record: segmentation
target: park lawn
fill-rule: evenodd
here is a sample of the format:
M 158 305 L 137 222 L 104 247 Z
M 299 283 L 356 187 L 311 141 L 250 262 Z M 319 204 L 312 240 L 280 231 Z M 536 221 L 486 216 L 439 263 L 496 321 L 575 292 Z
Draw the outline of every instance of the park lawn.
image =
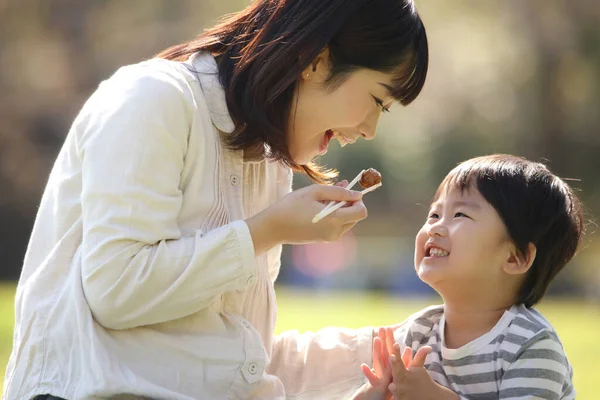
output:
M 326 326 L 342 326 L 354 328 L 369 325 L 381 326 L 396 323 L 426 306 L 439 303 L 440 299 L 408 299 L 382 294 L 348 292 L 320 295 L 314 292 L 287 289 L 278 291 L 279 316 L 276 332 L 279 333 L 286 329 L 317 330 Z M 574 370 L 574 382 L 578 400 L 595 400 L 599 398 L 593 382 L 600 377 L 595 363 L 600 359 L 600 348 L 595 344 L 600 330 L 600 305 L 588 304 L 579 300 L 552 299 L 542 302 L 538 308 L 553 325 L 559 334 Z
M 288 329 L 296 329 L 300 331 L 316 330 L 328 326 L 342 326 L 354 328 L 369 325 L 385 325 L 398 322 L 427 305 L 438 303 L 438 299 L 406 299 L 377 293 L 351 292 L 324 293 L 279 287 L 278 292 L 279 317 L 276 331 L 281 332 Z M 575 372 L 574 380 L 579 400 L 596 399 L 596 390 L 593 383 L 599 376 L 594 361 L 600 360 L 600 348 L 594 344 L 600 328 L 600 306 L 587 304 L 576 300 L 558 300 L 554 299 L 543 302 L 538 309 L 554 324 L 562 340 Z M 0 374 L 4 375 L 5 368 L 11 351 L 14 320 L 13 302 L 15 289 L 15 284 L 2 284 L 0 288 Z

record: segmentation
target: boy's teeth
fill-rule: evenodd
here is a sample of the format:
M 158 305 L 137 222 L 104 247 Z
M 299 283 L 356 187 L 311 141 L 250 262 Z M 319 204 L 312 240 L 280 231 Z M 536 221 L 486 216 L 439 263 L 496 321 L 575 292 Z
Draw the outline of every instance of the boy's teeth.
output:
M 435 256 L 440 257 L 448 256 L 450 254 L 446 251 L 438 248 L 430 248 L 430 250 L 429 252 L 431 256 Z

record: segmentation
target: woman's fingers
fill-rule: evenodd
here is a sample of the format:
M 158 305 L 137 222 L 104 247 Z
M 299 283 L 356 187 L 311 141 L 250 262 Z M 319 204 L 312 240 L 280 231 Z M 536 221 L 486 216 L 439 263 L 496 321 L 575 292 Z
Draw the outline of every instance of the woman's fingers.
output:
M 375 374 L 368 366 L 367 364 L 361 364 L 361 369 L 363 373 L 371 385 L 371 386 L 375 387 L 379 386 L 380 381 L 379 380 L 379 379 Z
M 378 337 L 380 338 L 381 342 L 381 356 L 387 368 L 387 362 L 389 355 L 387 346 L 387 339 L 385 331 L 386 330 L 382 327 L 379 328 Z
M 335 212 L 328 216 L 329 217 L 333 216 L 343 221 L 343 223 L 353 222 L 357 222 L 365 219 L 368 215 L 367 209 L 362 201 L 357 201 L 347 207 L 343 207 L 335 211 Z
M 261 221 L 266 222 L 267 227 L 262 230 L 275 237 L 270 241 L 288 244 L 295 244 L 317 242 L 329 242 L 337 240 L 345 233 L 354 227 L 356 223 L 367 217 L 367 210 L 361 199 L 363 194 L 338 186 L 312 185 L 290 193 L 264 211 Z M 331 200 L 349 202 L 348 206 L 336 210 L 317 222 L 313 223 L 314 218 L 325 206 Z
M 382 358 L 382 343 L 380 338 L 375 337 L 373 341 L 373 366 L 377 375 L 381 375 L 385 367 L 385 362 Z
M 329 218 L 331 217 L 339 219 L 342 225 L 341 228 L 341 236 L 353 228 L 358 222 L 364 219 L 368 216 L 368 211 L 361 200 L 350 207 L 346 208 L 342 208 L 325 218 Z
M 395 341 L 392 328 L 387 327 L 385 328 L 386 342 L 388 354 L 389 355 L 393 354 L 394 350 L 393 347 L 395 343 Z
M 344 188 L 340 186 L 318 185 L 313 185 L 310 187 L 312 193 L 316 200 L 321 201 L 334 201 L 338 202 L 341 201 L 354 202 L 362 199 L 362 193 L 359 191 L 349 190 Z

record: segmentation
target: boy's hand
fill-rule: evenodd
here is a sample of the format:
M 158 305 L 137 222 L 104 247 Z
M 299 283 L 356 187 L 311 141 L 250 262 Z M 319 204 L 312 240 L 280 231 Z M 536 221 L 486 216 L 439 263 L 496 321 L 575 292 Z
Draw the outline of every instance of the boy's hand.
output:
M 393 344 L 393 354 L 390 355 L 389 363 L 392 370 L 393 382 L 389 385 L 389 389 L 393 394 L 395 400 L 407 400 L 411 399 L 430 400 L 459 400 L 459 396 L 451 390 L 440 385 L 435 382 L 424 367 L 426 356 L 433 349 L 429 346 L 424 346 L 418 350 L 413 359 L 411 347 L 406 347 L 402 355 L 400 355 L 400 348 L 398 344 Z

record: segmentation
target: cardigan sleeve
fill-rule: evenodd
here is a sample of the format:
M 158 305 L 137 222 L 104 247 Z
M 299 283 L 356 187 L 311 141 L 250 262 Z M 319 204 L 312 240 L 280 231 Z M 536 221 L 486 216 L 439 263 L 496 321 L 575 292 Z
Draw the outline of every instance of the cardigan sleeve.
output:
M 273 345 L 271 361 L 267 369 L 268 373 L 275 375 L 282 381 L 286 391 L 287 398 L 294 399 L 335 398 L 344 398 L 352 393 L 366 381 L 360 367 L 362 363 L 372 365 L 372 344 L 374 331 L 372 327 L 367 327 L 356 330 L 344 328 L 331 327 L 315 332 L 309 332 L 301 334 L 297 331 L 287 331 L 276 337 Z
M 180 182 L 187 146 L 193 104 L 184 79 L 148 65 L 142 64 L 123 68 L 101 85 L 84 106 L 73 126 L 76 131 L 77 153 L 82 165 L 81 190 L 82 225 L 82 283 L 87 302 L 96 320 L 106 328 L 124 329 L 177 319 L 206 308 L 216 296 L 228 291 L 241 290 L 255 278 L 257 268 L 252 240 L 245 221 L 234 221 L 213 231 L 184 236 L 177 223 L 183 200 Z
M 275 375 L 282 381 L 286 391 L 286 399 L 305 400 L 319 398 L 337 398 L 342 399 L 351 398 L 357 389 L 367 381 L 360 367 L 363 363 L 372 367 L 373 338 L 377 335 L 378 327 L 366 327 L 355 329 L 330 327 L 314 332 L 300 333 L 294 330 L 285 332 L 276 337 L 272 349 L 271 360 L 266 372 Z M 404 335 L 411 322 L 410 318 L 389 326 L 394 332 L 396 340 Z

